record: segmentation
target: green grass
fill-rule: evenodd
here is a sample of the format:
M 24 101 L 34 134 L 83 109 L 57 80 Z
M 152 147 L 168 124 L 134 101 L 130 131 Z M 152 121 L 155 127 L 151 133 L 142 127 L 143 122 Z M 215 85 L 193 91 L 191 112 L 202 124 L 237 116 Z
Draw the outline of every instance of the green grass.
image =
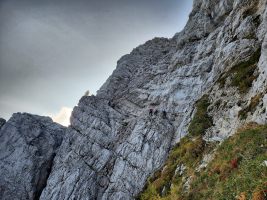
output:
M 265 193 L 267 190 L 267 168 L 263 163 L 267 158 L 267 126 L 262 126 L 255 124 L 249 124 L 248 126 L 240 130 L 234 135 L 227 139 L 218 147 L 214 158 L 204 170 L 196 173 L 195 169 L 199 164 L 204 154 L 209 152 L 217 146 L 214 144 L 208 144 L 199 137 L 194 137 L 193 140 L 190 136 L 186 136 L 182 141 L 173 148 L 167 161 L 164 168 L 156 173 L 155 176 L 150 178 L 150 182 L 140 196 L 140 199 L 145 200 L 230 200 L 263 200 L 267 198 Z M 182 177 L 174 174 L 177 165 L 184 163 L 187 168 L 182 176 L 192 176 L 193 178 L 189 192 L 184 192 Z M 163 187 L 173 185 L 163 197 L 160 193 Z M 234 160 L 236 166 L 232 164 Z
M 184 173 L 188 175 L 194 175 L 194 168 L 198 166 L 198 164 L 203 157 L 204 154 L 207 153 L 214 148 L 214 143 L 208 143 L 203 140 L 202 137 L 194 137 L 186 136 L 172 149 L 166 162 L 164 167 L 158 171 L 151 177 L 149 178 L 148 183 L 145 188 L 145 189 L 140 196 L 139 199 L 143 200 L 160 199 L 171 199 L 172 197 L 176 197 L 176 193 L 182 192 L 183 188 L 182 181 L 182 177 L 178 174 L 175 175 L 176 168 L 182 164 L 186 166 Z M 165 195 L 160 195 L 164 187 L 165 189 Z M 175 188 L 172 189 L 170 188 L 171 184 L 175 185 Z
M 212 119 L 208 114 L 207 109 L 210 104 L 209 102 L 208 95 L 204 95 L 196 104 L 196 108 L 197 110 L 190 124 L 188 131 L 190 135 L 195 136 L 200 136 L 205 134 L 206 129 L 207 129 L 212 126 L 213 122 L 212 123 Z
M 267 126 L 254 126 L 239 132 L 225 141 L 222 144 L 217 151 L 215 159 L 210 164 L 207 170 L 203 172 L 200 176 L 195 179 L 192 185 L 192 189 L 188 195 L 192 200 L 197 199 L 231 200 L 231 199 L 235 200 L 237 195 L 245 194 L 247 199 L 252 199 L 253 193 L 266 190 L 267 185 L 267 167 L 263 165 L 263 161 L 267 159 Z M 233 168 L 230 162 L 234 160 L 237 160 L 238 166 L 237 168 Z
M 244 94 L 248 92 L 248 91 L 251 87 L 254 80 L 258 77 L 258 73 L 255 73 L 257 69 L 257 64 L 259 60 L 261 54 L 261 50 L 260 48 L 248 59 L 250 60 L 241 62 L 233 67 L 226 73 L 221 76 L 218 81 L 221 88 L 225 86 L 226 80 L 229 77 L 231 77 L 231 81 L 230 86 L 235 87 L 237 87 L 240 93 Z

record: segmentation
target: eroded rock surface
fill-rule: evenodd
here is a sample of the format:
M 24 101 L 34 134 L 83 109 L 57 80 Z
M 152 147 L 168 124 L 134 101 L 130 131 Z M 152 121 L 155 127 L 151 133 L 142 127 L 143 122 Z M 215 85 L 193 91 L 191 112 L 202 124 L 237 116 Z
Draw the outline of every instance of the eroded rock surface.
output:
M 27 199 L 38 199 L 43 189 L 46 185 L 46 181 L 51 169 L 56 150 L 61 144 L 65 128 L 52 122 L 50 118 L 43 117 L 27 114 L 15 113 L 11 118 L 0 130 L 0 195 L 0 199 L 6 200 Z

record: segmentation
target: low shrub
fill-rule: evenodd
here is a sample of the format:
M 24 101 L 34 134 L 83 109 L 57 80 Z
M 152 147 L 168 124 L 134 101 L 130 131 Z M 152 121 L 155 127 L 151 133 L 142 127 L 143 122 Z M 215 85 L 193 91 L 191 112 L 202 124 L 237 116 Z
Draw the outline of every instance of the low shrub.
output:
M 197 111 L 196 112 L 192 120 L 188 129 L 189 134 L 193 136 L 202 136 L 204 135 L 206 130 L 213 125 L 212 119 L 209 115 L 207 110 L 210 104 L 209 101 L 208 95 L 204 95 L 201 99 L 197 101 L 196 106 Z

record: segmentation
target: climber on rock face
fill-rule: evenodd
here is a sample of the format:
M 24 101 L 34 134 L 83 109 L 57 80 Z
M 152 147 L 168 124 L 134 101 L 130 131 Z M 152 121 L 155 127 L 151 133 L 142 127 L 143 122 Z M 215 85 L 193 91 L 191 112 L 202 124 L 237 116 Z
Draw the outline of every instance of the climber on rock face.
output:
M 108 105 L 114 109 L 115 108 L 115 104 L 110 101 L 109 100 Z
M 162 113 L 162 116 L 165 120 L 167 117 L 167 112 L 164 110 Z
M 152 116 L 153 114 L 153 109 L 149 109 L 149 115 Z
M 154 113 L 154 115 L 157 115 L 158 114 L 158 110 L 156 109 Z

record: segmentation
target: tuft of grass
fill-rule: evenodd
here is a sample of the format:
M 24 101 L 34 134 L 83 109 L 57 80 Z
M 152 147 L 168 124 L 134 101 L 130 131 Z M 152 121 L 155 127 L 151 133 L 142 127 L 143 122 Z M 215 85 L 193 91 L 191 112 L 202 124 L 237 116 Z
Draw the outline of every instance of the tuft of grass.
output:
M 149 182 L 147 188 L 144 193 L 143 193 L 138 197 L 135 199 L 144 200 L 159 200 L 160 198 L 159 194 L 156 189 L 154 185 Z
M 250 60 L 241 62 L 233 67 L 226 73 L 221 76 L 218 81 L 220 88 L 224 87 L 226 83 L 226 79 L 231 76 L 231 81 L 230 86 L 236 87 L 238 88 L 240 93 L 244 94 L 248 92 L 248 91 L 251 87 L 254 80 L 258 77 L 258 73 L 255 73 L 257 69 L 257 64 L 259 61 L 261 54 L 261 48 L 260 48 L 248 59 Z
M 208 111 L 207 110 L 210 104 L 209 101 L 208 95 L 204 95 L 196 104 L 196 108 L 197 110 L 192 120 L 188 129 L 190 135 L 195 136 L 203 136 L 205 133 L 206 129 L 207 129 L 213 125 L 213 123 L 212 118 L 208 115 Z

